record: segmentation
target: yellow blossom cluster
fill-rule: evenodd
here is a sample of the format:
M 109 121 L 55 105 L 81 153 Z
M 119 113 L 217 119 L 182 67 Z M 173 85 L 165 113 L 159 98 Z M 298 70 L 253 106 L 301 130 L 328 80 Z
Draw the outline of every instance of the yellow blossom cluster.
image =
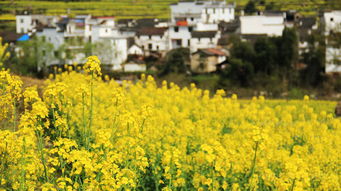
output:
M 85 64 L 83 68 L 86 72 L 101 75 L 100 61 L 97 56 L 91 56 L 87 58 L 87 62 Z M 69 70 L 70 72 L 72 68 L 69 68 Z
M 311 100 L 307 97 L 301 100 L 267 100 L 263 97 L 255 97 L 251 100 L 239 100 L 237 94 L 227 98 L 225 91 L 219 90 L 214 96 L 208 91 L 199 89 L 193 84 L 189 87 L 181 88 L 173 83 L 163 82 L 159 88 L 151 76 L 141 76 L 141 80 L 136 82 L 124 81 L 120 84 L 108 77 L 100 78 L 99 59 L 91 57 L 85 67 L 90 71 L 84 74 L 69 70 L 63 73 L 57 74 L 47 81 L 41 93 L 33 86 L 21 91 L 21 82 L 5 71 L 0 74 L 1 97 L 11 95 L 11 99 L 22 102 L 21 112 L 17 114 L 19 120 L 16 128 L 2 116 L 0 134 L 0 190 L 155 190 L 288 190 L 340 190 L 341 142 L 341 121 L 332 114 L 336 102 Z M 97 77 L 92 76 L 91 71 L 95 72 Z
M 0 37 L 0 67 L 2 67 L 5 61 L 9 59 L 10 55 L 9 51 L 7 51 L 8 45 L 8 43 L 2 44 L 2 37 Z

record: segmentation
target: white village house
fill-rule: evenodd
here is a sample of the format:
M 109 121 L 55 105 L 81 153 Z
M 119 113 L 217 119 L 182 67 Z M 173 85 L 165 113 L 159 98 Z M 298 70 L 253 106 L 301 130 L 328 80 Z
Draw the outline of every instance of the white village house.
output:
M 217 33 L 218 29 L 218 23 L 222 21 L 228 22 L 234 20 L 234 4 L 228 4 L 224 1 L 215 2 L 213 1 L 197 1 L 193 2 L 179 2 L 170 6 L 171 10 L 171 20 L 169 26 L 169 48 L 172 49 L 182 47 L 189 47 L 193 53 L 198 48 L 193 48 L 193 44 L 199 44 L 193 38 L 192 34 L 197 31 L 210 32 L 214 32 L 214 31 L 218 34 L 217 38 L 220 38 L 220 33 Z M 202 47 L 202 44 L 200 48 L 211 48 L 213 44 L 208 44 L 208 47 Z M 215 42 L 215 47 L 217 44 Z
M 328 41 L 328 38 L 326 38 L 326 49 L 325 72 L 328 73 L 340 73 L 341 71 L 341 45 L 333 42 Z M 324 27 L 324 33 L 326 36 L 331 35 L 334 33 L 340 33 L 341 31 L 341 12 L 340 10 L 336 10 L 334 11 L 324 12 L 323 14 L 322 23 Z
M 44 53 L 38 64 L 38 70 L 39 68 L 51 65 L 63 64 L 84 63 L 86 58 L 84 47 L 87 42 L 92 44 L 94 53 L 99 56 L 103 64 L 113 70 L 121 70 L 122 68 L 121 64 L 127 59 L 128 53 L 128 40 L 129 36 L 123 34 L 116 25 L 114 17 L 92 17 L 89 15 L 78 15 L 73 18 L 71 18 L 64 16 L 57 17 L 45 16 L 19 15 L 16 17 L 17 23 L 17 32 L 35 33 L 37 37 L 41 37 L 53 45 L 53 49 L 52 53 L 46 54 Z M 65 52 L 61 55 L 58 54 L 60 48 L 64 48 Z M 42 52 L 46 52 L 44 49 Z
M 149 54 L 154 51 L 155 52 L 165 53 L 165 52 L 169 50 L 168 43 L 168 32 L 167 28 L 163 27 L 155 28 L 157 27 L 146 27 L 139 29 L 136 33 L 135 39 L 135 43 L 145 52 L 143 53 Z
M 207 49 L 199 49 L 196 52 L 192 53 L 191 58 L 190 67 L 192 72 L 199 73 L 206 73 L 213 72 L 217 70 L 217 66 L 225 61 L 227 56 L 227 52 L 221 49 L 213 48 L 209 48 Z
M 51 25 L 57 21 L 57 17 L 53 16 L 37 15 L 24 14 L 20 15 L 16 15 L 16 33 L 35 33 L 37 30 L 37 28 L 43 25 Z
M 285 27 L 285 13 L 271 14 L 263 13 L 265 14 L 258 15 L 254 15 L 240 16 L 240 33 L 242 36 L 245 35 L 257 35 L 276 36 L 281 36 L 283 31 Z

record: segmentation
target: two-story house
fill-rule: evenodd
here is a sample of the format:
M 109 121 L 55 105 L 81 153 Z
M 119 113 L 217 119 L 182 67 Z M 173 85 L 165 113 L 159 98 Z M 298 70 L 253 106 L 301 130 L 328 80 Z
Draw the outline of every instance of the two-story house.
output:
M 168 28 L 145 27 L 138 30 L 135 37 L 135 42 L 138 46 L 142 48 L 143 51 L 147 54 L 148 54 L 154 51 L 154 52 L 158 52 L 163 53 L 169 50 L 168 45 Z
M 198 39 L 192 37 L 193 32 L 197 31 L 208 32 L 219 31 L 218 26 L 219 22 L 228 22 L 234 20 L 234 4 L 228 4 L 224 1 L 219 1 L 215 2 L 211 1 L 196 1 L 194 2 L 179 2 L 170 6 L 171 12 L 171 17 L 169 27 L 169 48 L 172 49 L 182 47 L 186 47 L 191 48 L 192 51 L 196 51 L 198 48 L 192 48 L 193 44 L 197 44 Z M 212 44 L 207 44 L 207 47 L 201 47 L 204 48 L 210 48 Z

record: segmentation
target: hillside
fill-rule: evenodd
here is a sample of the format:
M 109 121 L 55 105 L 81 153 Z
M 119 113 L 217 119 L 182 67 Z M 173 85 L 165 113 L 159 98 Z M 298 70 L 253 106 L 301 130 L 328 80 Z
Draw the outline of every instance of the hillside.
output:
M 56 0 L 52 1 L 30 0 L 4 0 L 0 2 L 0 20 L 13 20 L 15 19 L 14 15 L 28 9 L 34 13 L 51 15 L 68 14 L 81 14 L 104 15 L 114 15 L 118 18 L 169 18 L 169 4 L 179 1 L 177 0 L 97 0 L 99 1 L 79 0 L 75 1 L 69 0 Z M 303 14 L 316 15 L 319 10 L 326 9 L 341 9 L 341 1 L 337 0 L 259 0 L 255 0 L 258 9 L 264 10 L 266 7 L 278 10 L 289 10 L 293 9 L 301 11 Z M 248 0 L 226 0 L 229 2 L 237 2 L 237 8 L 241 8 L 247 4 Z

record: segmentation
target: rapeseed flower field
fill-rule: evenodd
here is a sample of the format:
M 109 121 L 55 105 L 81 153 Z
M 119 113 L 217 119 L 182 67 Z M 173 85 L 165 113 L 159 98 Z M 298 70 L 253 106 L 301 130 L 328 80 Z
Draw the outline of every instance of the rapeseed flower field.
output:
M 75 67 L 58 74 L 53 74 L 40 92 L 36 87 L 22 88 L 22 83 L 18 77 L 11 75 L 9 71 L 1 70 L 0 76 L 0 190 L 167 190 L 288 190 L 292 191 L 307 190 L 340 190 L 341 122 L 333 113 L 336 102 L 309 100 L 308 95 L 300 100 L 267 100 L 263 97 L 255 97 L 251 100 L 238 100 L 237 95 L 225 96 L 223 89 L 212 95 L 207 91 L 196 88 L 194 84 L 189 87 L 181 88 L 172 83 L 163 82 L 159 88 L 151 76 L 141 76 L 141 80 L 135 83 L 124 81 L 121 85 L 106 76 L 102 76 L 98 58 L 92 55 L 82 69 Z

